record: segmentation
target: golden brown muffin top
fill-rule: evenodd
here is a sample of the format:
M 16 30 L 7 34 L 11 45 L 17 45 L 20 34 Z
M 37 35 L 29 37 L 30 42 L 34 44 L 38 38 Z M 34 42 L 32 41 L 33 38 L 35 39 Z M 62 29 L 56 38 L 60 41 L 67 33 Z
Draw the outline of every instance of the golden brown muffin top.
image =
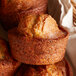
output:
M 51 39 L 49 38 L 54 39 L 55 39 L 59 37 L 61 37 L 65 34 L 61 31 L 63 30 L 60 30 L 55 20 L 49 15 L 45 14 L 40 14 L 42 15 L 29 15 L 21 19 L 20 24 L 18 26 L 18 30 L 20 33 L 26 35 L 24 36 L 29 35 L 31 37 L 42 38 L 46 38 Z
M 7 47 L 6 42 L 2 39 L 0 37 L 0 60 L 7 59 L 9 59 L 9 55 L 7 51 L 8 50 Z

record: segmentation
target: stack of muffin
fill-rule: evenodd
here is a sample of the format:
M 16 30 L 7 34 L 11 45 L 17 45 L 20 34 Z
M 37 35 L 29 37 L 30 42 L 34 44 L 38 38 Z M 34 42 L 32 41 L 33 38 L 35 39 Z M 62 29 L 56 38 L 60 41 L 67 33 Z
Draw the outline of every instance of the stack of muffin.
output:
M 56 22 L 50 15 L 44 14 L 39 15 L 35 15 L 31 14 L 33 15 L 29 15 L 22 18 L 18 26 L 19 27 L 12 28 L 14 29 L 9 30 L 8 35 L 9 43 L 11 48 L 11 52 L 13 57 L 20 62 L 24 63 L 21 67 L 16 75 L 17 76 L 72 76 L 72 71 L 66 60 L 62 60 L 64 56 L 65 52 L 65 50 L 68 38 L 68 33 L 64 28 L 60 27 L 59 28 Z
M 0 50 L 1 54 L 1 61 L 3 58 L 3 62 L 1 64 L 2 68 L 0 70 L 0 76 L 35 76 L 73 76 L 71 67 L 68 62 L 64 59 L 65 51 L 69 35 L 68 31 L 66 30 L 62 27 L 58 26 L 56 22 L 50 15 L 44 13 L 47 13 L 47 0 L 44 1 L 44 0 L 9 0 L 8 2 L 4 0 L 3 2 L 2 0 L 2 7 L 0 13 L 1 13 L 1 17 L 0 18 L 3 25 L 8 31 L 8 37 L 11 53 L 9 54 L 5 53 L 7 51 Z M 8 55 L 11 55 L 13 56 L 9 58 Z M 4 49 L 4 44 L 0 47 L 3 47 Z M 8 61 L 9 64 L 7 64 Z M 22 63 L 22 65 L 19 64 Z M 1 42 L 0 44 L 2 44 Z M 6 55 L 4 54 L 8 54 Z M 9 29 L 11 30 L 8 30 Z M 16 60 L 18 61 L 15 61 Z M 5 62 L 6 61 L 6 64 Z

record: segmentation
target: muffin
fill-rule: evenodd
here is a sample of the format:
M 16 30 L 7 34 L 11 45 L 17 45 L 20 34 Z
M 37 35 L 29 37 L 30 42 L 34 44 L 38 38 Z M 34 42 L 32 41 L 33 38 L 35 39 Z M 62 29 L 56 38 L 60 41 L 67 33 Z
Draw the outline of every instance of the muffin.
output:
M 59 28 L 55 20 L 49 15 L 45 14 L 40 14 L 42 15 L 28 15 L 27 17 L 23 17 L 20 22 L 18 26 L 19 27 L 17 27 L 13 29 L 9 30 L 8 35 L 9 43 L 11 48 L 11 52 L 14 58 L 20 62 L 28 64 L 37 65 L 42 65 L 53 64 L 62 60 L 64 56 L 65 52 L 65 50 L 69 34 L 68 33 L 64 28 L 60 27 Z
M 67 61 L 64 60 L 62 61 L 52 65 L 48 65 L 38 66 L 34 65 L 36 66 L 28 65 L 22 65 L 20 69 L 17 71 L 16 76 L 73 76 L 73 74 L 72 69 L 70 65 Z
M 21 17 L 21 16 L 34 13 L 34 14 L 45 13 L 47 12 L 47 8 L 48 0 L 1 0 L 1 6 L 0 11 L 1 9 L 0 14 L 0 20 L 2 24 L 3 27 L 7 30 L 8 30 L 14 27 L 15 26 L 17 26 L 19 22 L 19 17 Z
M 7 43 L 5 42 L 6 41 L 0 38 L 0 76 L 13 76 L 17 69 L 20 65 L 20 63 L 12 59 L 12 56 L 11 58 L 8 52 L 8 50 Z

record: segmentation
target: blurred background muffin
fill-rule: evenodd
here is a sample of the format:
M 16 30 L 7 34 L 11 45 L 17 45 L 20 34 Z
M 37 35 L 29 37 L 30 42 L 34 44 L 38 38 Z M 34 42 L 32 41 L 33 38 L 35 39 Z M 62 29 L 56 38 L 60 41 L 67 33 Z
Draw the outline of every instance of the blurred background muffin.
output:
M 1 0 L 0 3 L 1 1 L 0 14 L 0 20 L 2 24 L 3 27 L 7 30 L 14 27 L 14 26 L 18 25 L 19 20 L 19 16 L 20 18 L 21 16 L 34 13 L 34 14 L 45 13 L 47 12 L 47 8 L 48 0 Z
M 6 41 L 1 38 L 0 39 L 0 76 L 13 76 L 17 69 L 20 65 L 20 63 L 12 59 L 13 58 L 9 55 L 8 48 Z
M 23 64 L 21 67 L 17 72 L 15 76 L 73 76 L 72 69 L 70 65 L 66 60 L 62 60 L 62 61 L 52 65 L 36 66 L 37 65 L 32 66 L 34 65 L 29 65 Z

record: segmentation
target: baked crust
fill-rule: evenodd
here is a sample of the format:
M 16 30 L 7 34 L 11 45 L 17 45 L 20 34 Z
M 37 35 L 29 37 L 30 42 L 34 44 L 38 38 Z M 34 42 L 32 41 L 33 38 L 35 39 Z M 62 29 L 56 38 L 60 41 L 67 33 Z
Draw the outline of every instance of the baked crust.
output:
M 27 65 L 23 64 L 16 74 L 16 76 L 73 76 L 73 74 L 72 69 L 70 65 L 66 60 L 62 60 L 62 61 L 52 65 L 36 66 L 37 65 L 31 66 L 33 65 Z
M 12 61 L 8 60 L 4 59 L 6 60 L 0 60 L 0 76 L 13 76 L 16 71 L 20 65 L 20 63 L 14 60 L 10 60 Z
M 22 18 L 21 19 L 17 29 L 20 33 L 26 36 L 26 35 L 32 38 L 34 37 L 37 38 L 50 39 L 55 39 L 60 37 L 64 37 L 65 32 L 64 34 L 58 27 L 58 26 L 56 22 L 50 15 L 46 14 L 34 15 L 33 14 L 31 15 L 25 16 Z
M 17 69 L 20 65 L 20 63 L 12 59 L 13 58 L 9 55 L 8 51 L 8 48 L 6 43 L 5 40 L 4 41 L 1 37 L 0 40 L 0 76 L 13 76 Z
M 46 13 L 47 12 L 47 8 L 48 0 L 37 0 L 39 1 L 35 0 L 12 0 L 8 2 L 9 1 L 5 0 L 4 1 L 3 0 L 1 4 L 5 4 L 1 6 L 3 7 L 1 9 L 0 7 L 1 12 L 0 10 L 0 20 L 3 26 L 6 30 L 8 30 L 18 25 L 19 21 L 19 17 L 23 16 L 24 15 L 31 14 L 35 14 Z
M 18 33 L 17 28 L 15 28 L 11 30 L 8 32 L 8 37 L 11 49 L 11 52 L 14 58 L 19 61 L 27 64 L 40 65 L 53 64 L 62 60 L 64 56 L 65 52 L 65 50 L 69 34 L 68 33 L 65 29 L 61 28 L 60 28 L 64 33 L 65 31 L 65 33 L 64 37 L 59 38 L 55 39 L 48 39 L 36 38 L 32 38 L 25 36 L 21 34 L 19 34 L 19 31 Z

